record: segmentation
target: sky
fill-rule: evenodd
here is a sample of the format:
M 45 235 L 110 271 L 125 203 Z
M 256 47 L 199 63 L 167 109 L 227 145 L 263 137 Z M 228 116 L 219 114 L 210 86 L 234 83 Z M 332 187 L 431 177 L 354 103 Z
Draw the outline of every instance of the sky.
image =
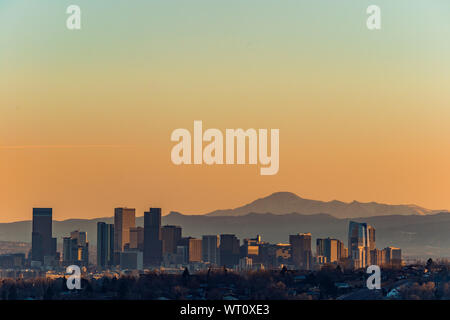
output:
M 150 207 L 162 207 L 164 215 L 173 210 L 188 214 L 202 214 L 218 209 L 233 208 L 278 191 L 289 191 L 309 199 L 414 204 L 431 209 L 450 209 L 450 19 L 450 2 L 446 0 L 370 0 L 289 1 L 285 0 L 174 1 L 0 0 L 0 223 L 31 219 L 33 207 L 52 207 L 55 220 L 112 216 L 114 207 L 135 207 L 139 216 Z M 204 128 L 280 129 L 280 167 L 277 175 L 261 176 L 255 165 L 174 165 L 169 155 L 175 143 L 169 140 L 173 129 L 184 128 L 193 131 L 193 120 L 202 120 Z M 371 31 L 366 28 L 366 8 L 373 3 L 381 7 L 382 30 Z M 66 8 L 73 3 L 81 7 L 81 30 L 68 30 Z

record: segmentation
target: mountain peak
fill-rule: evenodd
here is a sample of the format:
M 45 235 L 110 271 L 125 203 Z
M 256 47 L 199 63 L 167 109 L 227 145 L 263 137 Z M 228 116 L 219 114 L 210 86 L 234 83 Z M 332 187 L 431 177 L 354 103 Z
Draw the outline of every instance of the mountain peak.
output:
M 283 191 L 281 192 L 275 192 L 268 196 L 260 199 L 283 199 L 290 200 L 303 199 L 294 193 L 290 192 Z
M 208 214 L 214 216 L 239 216 L 246 215 L 250 213 L 271 213 L 277 215 L 281 215 L 295 213 L 306 215 L 319 214 L 328 214 L 338 218 L 362 218 L 374 216 L 395 215 L 423 215 L 432 213 L 432 211 L 418 206 L 406 205 L 391 205 L 372 202 L 365 203 L 354 200 L 348 203 L 335 200 L 327 202 L 316 200 L 304 199 L 291 192 L 282 191 L 273 193 L 268 196 L 260 198 L 243 206 L 234 209 L 222 210 L 217 210 Z

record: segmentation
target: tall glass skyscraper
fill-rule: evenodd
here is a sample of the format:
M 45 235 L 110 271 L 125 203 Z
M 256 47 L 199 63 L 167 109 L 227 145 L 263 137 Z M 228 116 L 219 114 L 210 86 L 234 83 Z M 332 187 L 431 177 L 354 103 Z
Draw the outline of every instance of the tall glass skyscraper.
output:
M 375 228 L 374 228 L 366 223 L 362 223 L 351 221 L 349 223 L 348 246 L 349 256 L 354 262 L 354 266 L 357 268 L 363 268 L 370 264 L 370 250 L 375 249 Z
M 115 252 L 122 252 L 126 244 L 130 242 L 130 228 L 135 227 L 135 208 L 115 208 L 114 223 L 114 248 Z
M 114 224 L 108 224 L 104 222 L 98 222 L 97 225 L 97 265 L 101 267 L 105 267 L 114 265 Z
M 144 212 L 144 266 L 159 266 L 162 261 L 162 251 L 161 228 L 161 208 L 150 208 L 150 212 Z
M 56 238 L 52 238 L 52 208 L 33 208 L 32 235 L 32 255 L 31 260 L 39 262 L 44 263 L 46 259 L 49 260 L 55 259 L 56 255 Z

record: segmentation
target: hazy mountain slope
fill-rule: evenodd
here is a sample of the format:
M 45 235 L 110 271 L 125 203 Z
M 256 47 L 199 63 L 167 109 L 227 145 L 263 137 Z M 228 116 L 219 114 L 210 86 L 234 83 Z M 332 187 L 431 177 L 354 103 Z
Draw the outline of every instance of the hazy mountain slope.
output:
M 415 214 L 419 215 L 432 214 L 431 210 L 412 205 L 394 205 L 380 204 L 375 202 L 365 203 L 354 201 L 350 203 L 341 202 L 336 200 L 327 202 L 314 200 L 304 199 L 290 192 L 278 192 L 266 197 L 261 198 L 243 206 L 234 209 L 222 210 L 217 210 L 207 214 L 213 216 L 234 216 L 245 215 L 249 213 L 261 213 L 284 214 L 294 213 L 307 214 L 314 214 L 325 213 L 340 218 L 347 218 L 364 217 L 388 215 L 411 215 Z

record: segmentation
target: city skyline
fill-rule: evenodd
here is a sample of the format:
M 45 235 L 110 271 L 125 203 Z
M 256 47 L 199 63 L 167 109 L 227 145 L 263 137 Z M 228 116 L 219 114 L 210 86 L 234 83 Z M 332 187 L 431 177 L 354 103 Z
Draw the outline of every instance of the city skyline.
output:
M 367 219 L 376 225 L 380 223 L 382 232 L 389 235 L 382 240 L 384 247 L 397 243 L 406 248 L 407 254 L 412 257 L 435 256 L 446 257 L 450 255 L 444 240 L 440 246 L 430 249 L 430 245 L 435 242 L 437 238 L 442 240 L 443 231 L 429 232 L 429 228 L 438 223 L 445 229 L 447 212 L 423 213 L 421 208 L 411 207 L 420 212 L 413 215 L 392 210 L 411 209 L 410 207 L 392 207 L 368 203 L 366 209 L 363 203 L 342 204 L 338 202 L 324 203 L 300 198 L 291 193 L 275 193 L 271 195 L 230 211 L 215 211 L 209 215 L 204 215 L 202 219 L 196 219 L 197 215 L 190 216 L 177 213 L 162 216 L 163 210 L 159 209 L 161 217 L 158 225 L 182 225 L 186 222 L 192 236 L 201 238 L 204 234 L 198 232 L 203 228 L 218 233 L 223 232 L 220 228 L 220 219 L 229 218 L 227 224 L 246 223 L 253 234 L 269 235 L 270 241 L 285 242 L 288 234 L 313 232 L 319 238 L 326 238 L 345 239 L 347 235 L 332 226 L 337 223 L 341 225 L 355 219 L 360 222 Z M 144 210 L 144 215 L 134 208 L 123 207 L 112 209 L 131 213 L 130 217 L 124 225 L 126 230 L 121 232 L 120 223 L 116 221 L 117 228 L 113 230 L 116 235 L 113 239 L 117 242 L 121 239 L 117 235 L 122 232 L 124 241 L 119 245 L 123 249 L 127 244 L 131 249 L 144 248 L 144 238 L 145 228 L 145 214 L 148 209 Z M 28 231 L 24 236 L 21 225 L 25 225 L 29 222 L 26 221 L 12 224 L 10 229 L 8 224 L 1 224 L 2 241 L 31 241 Z M 347 206 L 358 208 L 357 212 L 364 210 L 371 210 L 371 214 L 367 216 L 362 215 L 341 217 L 323 213 L 321 207 L 338 204 L 339 210 L 349 213 Z M 58 241 L 67 236 L 67 231 L 61 234 L 61 226 L 65 231 L 69 225 L 70 231 L 78 229 L 76 219 L 59 221 L 55 218 L 55 211 L 52 207 L 47 209 L 52 211 L 52 221 L 58 222 L 57 233 Z M 110 216 L 98 217 L 91 220 L 80 219 L 80 223 L 86 227 L 90 234 L 95 234 L 94 223 L 101 221 L 112 223 L 119 218 L 116 213 L 114 218 Z M 291 214 L 299 211 L 292 210 L 290 204 L 296 206 L 298 201 L 311 209 L 311 203 L 318 206 L 317 213 L 303 214 Z M 228 228 L 231 233 L 238 233 L 241 238 L 244 234 L 237 228 Z M 386 213 L 378 215 L 373 213 L 381 208 Z M 161 228 L 161 237 L 166 234 L 171 231 Z M 176 246 L 172 243 L 171 250 L 175 254 Z M 167 251 L 161 242 L 161 253 Z M 367 250 L 364 254 L 367 260 L 370 254 Z M 372 246 L 364 245 L 369 250 L 373 250 Z M 284 211 L 276 211 L 280 206 Z M 295 230 L 295 225 L 299 225 L 299 229 Z M 93 237 L 94 246 L 97 237 Z M 198 221 L 198 226 L 195 225 L 194 221 Z M 417 227 L 410 229 L 416 223 Z M 408 224 L 404 227 L 406 220 Z M 351 249 L 349 253 L 353 254 Z
M 135 226 L 135 208 L 114 208 L 114 224 L 110 225 L 102 221 L 97 222 L 97 258 L 95 266 L 105 269 L 118 266 L 122 269 L 140 269 L 152 267 L 187 266 L 206 263 L 210 266 L 237 269 L 242 268 L 247 269 L 259 264 L 270 268 L 287 266 L 301 270 L 311 270 L 323 265 L 338 265 L 352 270 L 366 267 L 373 264 L 385 265 L 387 263 L 398 266 L 402 266 L 401 249 L 390 246 L 379 251 L 375 246 L 375 228 L 365 223 L 349 221 L 348 228 L 348 246 L 338 239 L 316 238 L 316 254 L 313 253 L 311 233 L 289 234 L 289 244 L 281 243 L 271 244 L 262 240 L 259 234 L 254 239 L 246 238 L 242 241 L 233 234 L 202 235 L 201 239 L 182 235 L 182 226 L 161 225 L 161 208 L 152 208 L 144 213 L 144 228 Z M 86 231 L 75 230 L 70 232 L 70 237 L 63 237 L 63 253 L 57 252 L 57 239 L 52 237 L 51 226 L 51 208 L 33 208 L 33 245 L 27 259 L 31 268 L 56 267 L 61 263 L 66 266 L 76 264 L 87 267 L 93 264 L 89 259 L 89 242 Z M 54 251 L 43 254 L 41 246 L 38 242 L 45 233 L 53 242 L 52 246 Z

